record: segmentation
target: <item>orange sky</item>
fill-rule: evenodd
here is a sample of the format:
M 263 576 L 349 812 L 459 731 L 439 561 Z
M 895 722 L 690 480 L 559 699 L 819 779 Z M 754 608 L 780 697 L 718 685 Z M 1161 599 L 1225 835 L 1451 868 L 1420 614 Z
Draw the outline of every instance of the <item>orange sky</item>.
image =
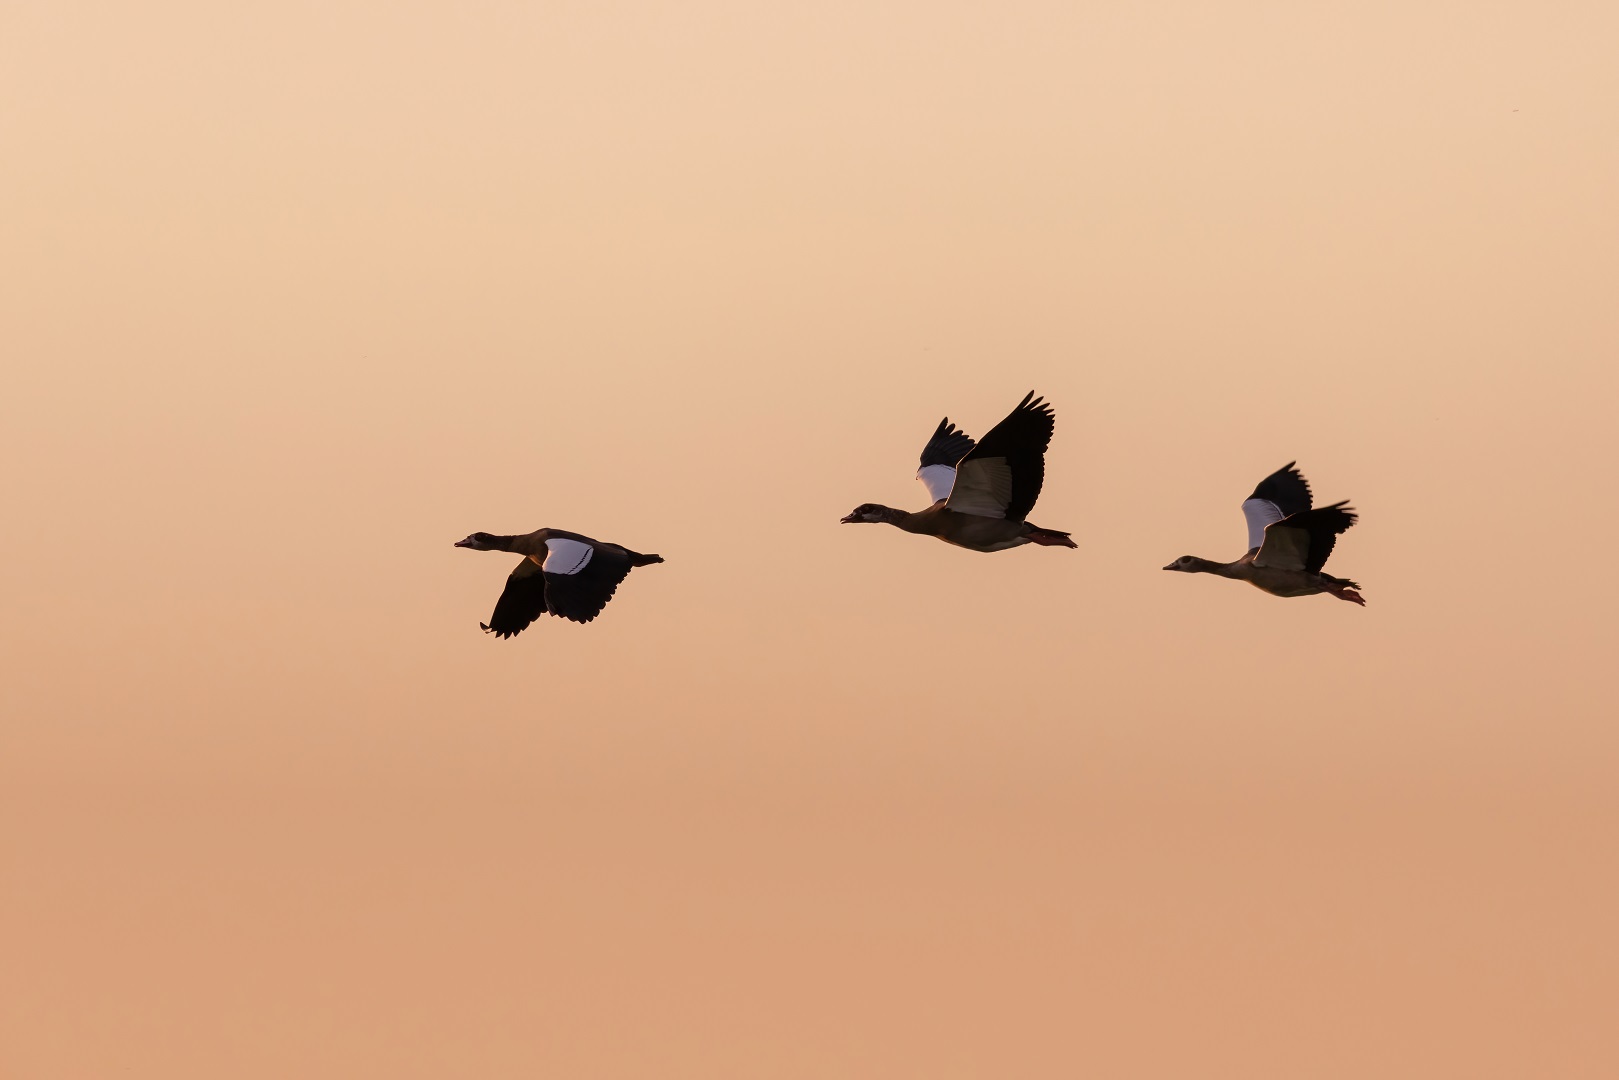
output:
M 1614 573 L 1619 247 L 1619 9 L 1610 3 L 1157 4 L 343 3 L 17 3 L 0 10 L 0 470 L 7 506 L 0 608 L 0 1073 L 21 1079 L 266 1077 L 1602 1077 L 1619 1073 Z M 1038 523 L 1072 532 L 1080 547 L 982 555 L 837 519 L 862 501 L 920 507 L 915 454 L 944 413 L 978 436 L 1033 388 L 1058 409 Z M 1348 497 L 1363 515 L 1327 568 L 1363 583 L 1367 608 L 1160 572 L 1177 555 L 1236 558 L 1246 536 L 1238 505 L 1261 476 L 1295 458 L 1323 503 Z M 452 549 L 468 531 L 523 532 L 546 524 L 661 552 L 589 627 L 547 620 L 504 643 L 479 634 L 513 559 Z

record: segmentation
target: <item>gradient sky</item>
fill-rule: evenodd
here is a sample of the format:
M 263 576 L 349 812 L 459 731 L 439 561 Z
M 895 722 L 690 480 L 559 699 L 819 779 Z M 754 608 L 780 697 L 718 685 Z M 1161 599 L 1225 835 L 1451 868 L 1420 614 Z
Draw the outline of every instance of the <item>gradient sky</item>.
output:
M 1619 1073 L 1618 755 L 1613 688 L 1619 318 L 1619 8 L 1611 3 L 817 3 L 9 3 L 0 8 L 0 469 L 7 512 L 0 580 L 0 1072 L 24 1080 L 67 1078 L 809 1077 L 1611 1077 Z M 915 454 L 943 414 L 979 436 L 1033 388 L 1058 409 L 1038 523 L 1072 532 L 1080 547 L 982 555 L 838 518 L 865 500 L 920 507 Z M 1327 568 L 1363 583 L 1367 608 L 1159 571 L 1182 553 L 1234 559 L 1245 546 L 1239 503 L 1264 474 L 1296 458 L 1321 502 L 1350 498 L 1362 514 Z M 479 634 L 513 559 L 452 549 L 468 531 L 523 532 L 548 524 L 662 553 L 589 627 L 546 620 L 510 642 Z

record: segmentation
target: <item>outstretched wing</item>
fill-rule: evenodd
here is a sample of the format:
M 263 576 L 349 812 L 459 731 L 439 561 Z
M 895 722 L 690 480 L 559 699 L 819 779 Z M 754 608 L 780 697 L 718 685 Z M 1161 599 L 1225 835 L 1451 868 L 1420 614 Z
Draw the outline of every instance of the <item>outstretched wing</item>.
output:
M 1312 495 L 1308 483 L 1295 467 L 1296 462 L 1290 462 L 1260 482 L 1252 494 L 1242 505 L 1248 528 L 1248 547 L 1250 551 L 1258 550 L 1264 542 L 1266 527 L 1294 514 L 1309 510 L 1312 505 Z
M 1053 408 L 1031 392 L 1005 419 L 995 426 L 958 464 L 956 480 L 947 503 L 948 508 L 962 513 L 1018 521 L 1025 520 L 1041 492 L 1044 475 L 1044 455 L 1055 429 Z
M 536 619 L 547 611 L 544 579 L 540 567 L 526 557 L 511 573 L 488 624 L 480 624 L 481 628 L 502 638 L 508 638 L 524 630 Z
M 1262 543 L 1254 560 L 1254 566 L 1320 572 L 1333 549 L 1337 536 L 1356 523 L 1359 515 L 1343 501 L 1323 508 L 1295 513 L 1270 525 L 1265 529 Z
M 600 614 L 632 567 L 628 554 L 616 545 L 594 544 L 552 536 L 547 541 L 547 554 L 543 569 L 546 605 L 551 613 L 579 623 L 587 623 Z
M 962 457 L 974 449 L 975 443 L 971 438 L 952 424 L 946 416 L 941 422 L 921 453 L 917 477 L 927 488 L 931 502 L 936 503 L 949 497 L 956 478 L 956 466 Z

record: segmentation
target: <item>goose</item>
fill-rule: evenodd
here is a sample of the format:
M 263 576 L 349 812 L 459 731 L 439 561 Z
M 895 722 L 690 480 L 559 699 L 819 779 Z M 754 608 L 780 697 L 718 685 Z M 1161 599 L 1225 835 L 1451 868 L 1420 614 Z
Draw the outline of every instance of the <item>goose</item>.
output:
M 1325 593 L 1364 607 L 1358 583 L 1323 573 L 1322 569 L 1335 544 L 1337 536 L 1355 524 L 1359 515 L 1343 501 L 1312 510 L 1312 494 L 1308 483 L 1291 462 L 1262 480 L 1242 506 L 1249 532 L 1249 551 L 1241 558 L 1228 564 L 1185 555 L 1162 568 L 1167 571 L 1213 574 L 1244 581 L 1274 596 L 1291 597 Z
M 579 623 L 587 623 L 598 616 L 632 568 L 663 562 L 661 555 L 640 553 L 576 533 L 546 527 L 524 535 L 501 535 L 476 532 L 453 545 L 462 549 L 507 551 L 525 556 L 511 573 L 488 624 L 480 623 L 480 628 L 501 638 L 515 636 L 546 612 Z
M 978 443 L 944 417 L 922 450 L 918 475 L 932 499 L 930 507 L 913 513 L 873 503 L 863 504 L 841 519 L 841 523 L 887 523 L 909 532 L 932 536 L 949 544 L 981 552 L 993 552 L 1029 544 L 1075 548 L 1069 533 L 1044 529 L 1025 520 L 1040 494 L 1044 477 L 1044 455 L 1054 431 L 1054 410 L 1031 391 L 1017 407 Z

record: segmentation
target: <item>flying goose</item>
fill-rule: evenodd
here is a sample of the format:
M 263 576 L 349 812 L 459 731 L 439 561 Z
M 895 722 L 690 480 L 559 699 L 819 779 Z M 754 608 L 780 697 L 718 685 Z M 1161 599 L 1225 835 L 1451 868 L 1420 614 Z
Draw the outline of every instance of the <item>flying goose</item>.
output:
M 977 551 L 992 552 L 1029 544 L 1076 548 L 1068 533 L 1043 529 L 1025 520 L 1041 491 L 1044 475 L 1044 455 L 1055 429 L 1052 407 L 1031 393 L 977 444 L 945 417 L 922 450 L 917 478 L 923 482 L 932 501 L 929 508 L 913 513 L 872 503 L 862 504 L 840 521 L 844 523 L 888 523 L 908 532 L 930 535 L 951 544 Z
M 1290 597 L 1324 593 L 1364 606 L 1365 602 L 1355 582 L 1322 573 L 1322 569 L 1335 544 L 1337 536 L 1356 523 L 1358 514 L 1343 501 L 1313 510 L 1309 484 L 1291 462 L 1261 481 L 1242 507 L 1248 527 L 1250 551 L 1232 563 L 1219 563 L 1187 555 L 1162 568 L 1190 573 L 1210 573 L 1247 582 L 1272 595 Z
M 664 562 L 660 555 L 638 553 L 618 545 L 561 530 L 543 528 L 525 535 L 499 535 L 477 532 L 454 544 L 458 547 L 519 553 L 525 556 L 509 576 L 488 624 L 479 623 L 484 631 L 505 638 L 518 634 L 545 612 L 586 624 L 599 614 L 632 568 Z

